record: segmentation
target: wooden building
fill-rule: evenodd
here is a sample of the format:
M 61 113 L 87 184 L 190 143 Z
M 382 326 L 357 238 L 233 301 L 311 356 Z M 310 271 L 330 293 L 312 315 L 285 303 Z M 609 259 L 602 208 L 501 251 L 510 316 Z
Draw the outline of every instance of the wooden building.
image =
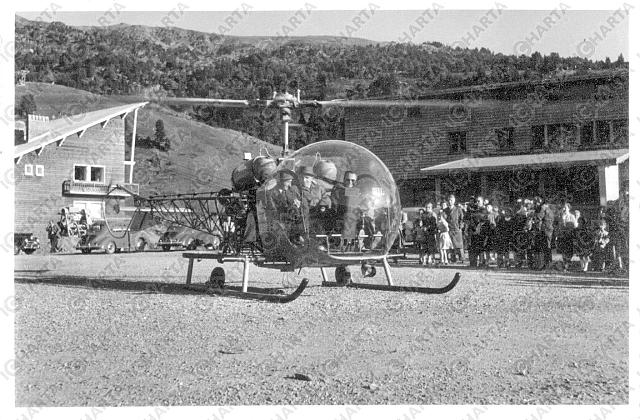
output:
M 611 73 L 525 83 L 510 83 L 435 91 L 420 101 L 348 101 L 343 103 L 345 140 L 363 145 L 379 156 L 391 170 L 401 190 L 403 206 L 416 206 L 443 199 L 452 192 L 465 202 L 473 195 L 481 194 L 502 205 L 512 203 L 518 198 L 540 195 L 553 202 L 568 201 L 590 211 L 618 197 L 621 191 L 628 191 L 628 78 L 626 73 Z
M 138 185 L 132 183 L 135 143 L 129 159 L 125 161 L 125 117 L 133 118 L 133 133 L 134 137 L 138 110 L 147 103 L 137 103 L 52 119 L 45 116 L 29 115 L 26 123 L 16 127 L 26 132 L 16 134 L 16 144 L 14 148 L 15 202 L 15 233 L 33 233 L 46 243 L 47 234 L 45 229 L 49 220 L 57 222 L 60 218 L 61 209 L 66 207 L 73 211 L 85 210 L 95 220 L 99 220 L 112 213 L 117 215 L 129 194 L 120 192 L 110 196 L 108 203 L 104 200 L 110 185 L 122 184 L 137 193 Z

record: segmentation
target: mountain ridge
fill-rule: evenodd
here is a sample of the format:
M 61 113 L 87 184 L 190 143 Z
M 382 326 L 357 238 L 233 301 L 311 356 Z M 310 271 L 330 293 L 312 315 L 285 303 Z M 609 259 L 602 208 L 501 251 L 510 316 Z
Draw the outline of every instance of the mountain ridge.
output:
M 139 34 L 162 30 L 168 30 L 173 31 L 177 34 L 213 36 L 214 38 L 223 40 L 222 45 L 231 45 L 248 44 L 257 47 L 264 47 L 268 45 L 273 48 L 292 43 L 296 43 L 316 45 L 328 44 L 355 45 L 383 45 L 388 42 L 370 40 L 365 38 L 355 37 L 324 35 L 285 36 L 269 35 L 253 35 L 247 36 L 231 35 L 227 35 L 214 32 L 209 32 L 175 26 L 167 27 L 136 24 L 120 23 L 109 25 L 71 25 L 61 22 L 55 22 L 71 28 L 87 31 L 96 30 L 109 31 L 116 30 L 138 32 Z M 21 27 L 30 24 L 34 24 L 45 23 L 28 19 L 16 14 L 16 25 Z

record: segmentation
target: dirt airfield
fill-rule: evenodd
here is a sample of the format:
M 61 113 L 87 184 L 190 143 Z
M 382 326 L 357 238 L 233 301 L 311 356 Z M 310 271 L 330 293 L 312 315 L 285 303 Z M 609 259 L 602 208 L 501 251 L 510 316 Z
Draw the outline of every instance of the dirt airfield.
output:
M 463 266 L 428 270 L 409 263 L 391 267 L 397 285 L 443 286 L 459 271 L 463 274 L 459 285 L 445 296 L 322 287 L 319 269 L 288 273 L 251 267 L 250 286 L 293 290 L 304 276 L 311 282 L 297 301 L 281 304 L 201 293 L 183 288 L 187 265 L 180 252 L 147 252 L 135 254 L 93 255 L 16 256 L 15 261 L 16 405 L 23 406 L 239 405 L 272 404 L 628 404 L 628 279 L 593 274 L 469 269 Z M 215 263 L 205 260 L 194 265 L 194 283 L 204 283 Z M 240 264 L 225 264 L 228 284 L 238 286 L 242 280 Z M 351 268 L 357 281 L 384 284 L 381 268 L 374 279 L 361 279 L 356 266 Z

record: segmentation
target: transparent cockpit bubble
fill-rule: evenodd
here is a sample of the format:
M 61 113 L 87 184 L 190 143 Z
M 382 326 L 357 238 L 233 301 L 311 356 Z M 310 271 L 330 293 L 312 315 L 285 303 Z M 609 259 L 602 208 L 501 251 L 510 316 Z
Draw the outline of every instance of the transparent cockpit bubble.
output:
M 367 149 L 354 143 L 338 140 L 317 142 L 299 149 L 280 162 L 273 177 L 265 182 L 258 191 L 258 198 L 267 210 L 263 219 L 272 223 L 275 218 L 278 224 L 287 231 L 287 238 L 292 242 L 316 242 L 313 246 L 322 249 L 323 243 L 336 252 L 379 253 L 388 252 L 398 237 L 401 220 L 401 207 L 398 189 L 389 170 L 377 156 Z M 281 235 L 277 245 L 283 240 Z

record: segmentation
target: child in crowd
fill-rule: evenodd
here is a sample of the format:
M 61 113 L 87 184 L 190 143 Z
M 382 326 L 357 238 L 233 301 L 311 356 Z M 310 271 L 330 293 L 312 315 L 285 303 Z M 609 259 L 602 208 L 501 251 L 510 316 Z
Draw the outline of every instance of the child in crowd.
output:
M 604 271 L 606 263 L 610 261 L 610 242 L 609 233 L 607 230 L 607 224 L 605 220 L 599 220 L 598 230 L 595 232 L 594 243 L 594 247 L 592 255 L 592 259 L 594 264 L 594 270 L 600 271 Z
M 426 226 L 423 219 L 422 214 L 414 221 L 414 241 L 417 249 L 419 253 L 419 260 L 420 264 L 426 265 L 426 257 L 425 253 L 426 247 Z

